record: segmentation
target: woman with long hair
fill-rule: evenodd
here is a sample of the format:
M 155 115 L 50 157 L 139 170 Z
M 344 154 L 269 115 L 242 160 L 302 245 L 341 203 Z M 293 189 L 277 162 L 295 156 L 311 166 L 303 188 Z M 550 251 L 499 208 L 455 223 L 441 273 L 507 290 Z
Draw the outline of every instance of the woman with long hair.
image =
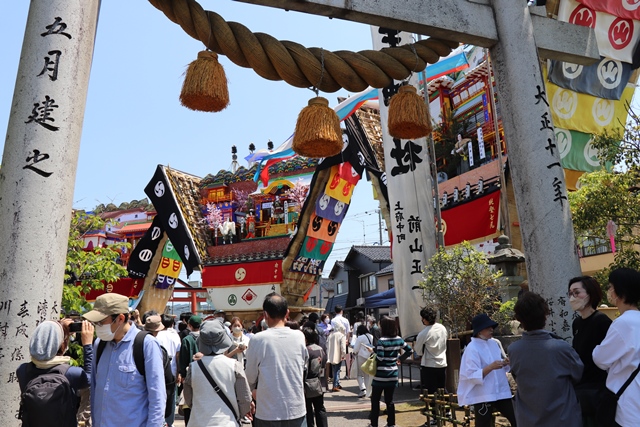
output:
M 378 420 L 380 412 L 380 399 L 383 393 L 387 410 L 387 427 L 391 427 L 395 425 L 395 406 L 393 402 L 393 397 L 395 389 L 398 385 L 398 361 L 402 362 L 411 355 L 412 351 L 411 347 L 398 335 L 398 330 L 395 319 L 385 316 L 380 321 L 381 336 L 375 348 L 377 364 L 376 373 L 372 381 L 371 406 L 371 420 L 370 427 L 378 427 Z

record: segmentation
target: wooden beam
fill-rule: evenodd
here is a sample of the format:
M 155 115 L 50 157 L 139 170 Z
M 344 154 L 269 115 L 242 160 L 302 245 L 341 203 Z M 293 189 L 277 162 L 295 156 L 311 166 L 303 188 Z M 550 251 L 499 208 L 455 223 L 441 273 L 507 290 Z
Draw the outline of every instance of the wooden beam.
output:
M 497 43 L 498 39 L 493 11 L 487 0 L 470 1 L 466 0 L 351 0 L 250 0 L 235 0 L 247 3 L 295 11 L 395 29 L 482 47 L 492 47 Z M 545 7 L 540 7 L 541 11 L 532 8 L 532 18 L 538 53 L 542 58 L 562 60 L 583 65 L 589 65 L 600 59 L 593 29 L 561 22 L 538 15 Z M 415 11 L 425 11 L 420 14 Z
M 296 11 L 396 29 L 484 47 L 489 47 L 495 44 L 498 39 L 492 8 L 485 3 L 474 3 L 464 0 L 345 0 L 237 0 L 242 2 Z M 417 14 L 416 11 L 425 11 Z

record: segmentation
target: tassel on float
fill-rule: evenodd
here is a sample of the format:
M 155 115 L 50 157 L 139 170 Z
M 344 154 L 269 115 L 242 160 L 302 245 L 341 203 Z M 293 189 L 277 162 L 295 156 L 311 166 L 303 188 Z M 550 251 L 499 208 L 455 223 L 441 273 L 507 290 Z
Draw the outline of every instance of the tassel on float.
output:
M 327 99 L 322 97 L 315 97 L 310 100 L 307 107 L 303 108 L 298 117 L 292 144 L 293 151 L 302 156 L 313 158 L 319 158 L 330 157 L 339 154 L 342 150 L 343 146 L 342 131 L 340 127 L 340 120 L 334 110 L 328 107 L 329 103 Z
M 218 56 L 215 52 L 207 51 L 202 51 L 198 53 L 198 58 L 189 64 L 185 74 L 185 78 L 180 95 L 180 101 L 182 105 L 192 110 L 208 112 L 218 112 L 226 108 L 229 103 L 229 96 L 226 76 L 223 67 L 217 60 Z
M 427 136 L 433 130 L 428 120 L 426 103 L 423 98 L 416 93 L 416 88 L 410 85 L 400 86 L 399 92 L 391 98 L 389 105 L 388 116 L 388 129 L 391 136 L 402 139 L 415 139 Z

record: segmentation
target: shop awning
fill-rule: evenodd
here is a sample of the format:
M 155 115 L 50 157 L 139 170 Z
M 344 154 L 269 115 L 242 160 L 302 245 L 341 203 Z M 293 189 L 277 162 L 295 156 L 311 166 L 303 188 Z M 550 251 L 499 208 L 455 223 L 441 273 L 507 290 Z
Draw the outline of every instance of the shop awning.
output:
M 395 288 L 365 298 L 365 308 L 375 308 L 388 307 L 396 304 L 395 292 Z

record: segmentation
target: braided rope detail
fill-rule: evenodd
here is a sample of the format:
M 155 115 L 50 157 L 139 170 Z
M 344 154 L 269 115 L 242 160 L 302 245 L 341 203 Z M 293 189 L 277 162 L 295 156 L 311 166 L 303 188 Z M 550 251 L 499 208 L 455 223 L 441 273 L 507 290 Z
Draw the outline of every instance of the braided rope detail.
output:
M 391 84 L 393 80 L 403 80 L 413 72 L 419 72 L 425 69 L 427 63 L 434 63 L 458 46 L 457 42 L 429 38 L 410 45 L 357 52 L 345 51 L 332 52 L 318 48 L 308 48 L 291 41 L 279 41 L 270 35 L 262 33 L 253 33 L 245 26 L 236 22 L 227 22 L 219 15 L 211 11 L 206 11 L 194 0 L 148 0 L 152 5 L 163 12 L 170 20 L 179 25 L 190 36 L 200 41 L 210 50 L 226 56 L 234 63 L 239 66 L 253 69 L 257 74 L 266 79 L 276 81 L 282 80 L 295 87 L 305 88 L 314 87 L 324 92 L 335 92 L 343 88 L 351 92 L 360 92 L 368 87 L 383 88 Z

